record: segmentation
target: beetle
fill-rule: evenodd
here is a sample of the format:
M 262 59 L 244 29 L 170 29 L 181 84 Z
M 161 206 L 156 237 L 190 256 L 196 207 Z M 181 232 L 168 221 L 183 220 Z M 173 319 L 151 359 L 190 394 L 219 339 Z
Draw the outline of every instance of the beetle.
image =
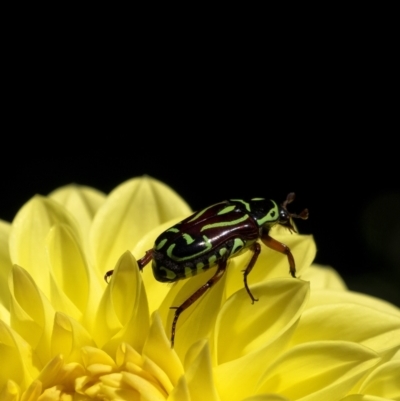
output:
M 279 206 L 275 201 L 262 198 L 255 198 L 248 200 L 232 199 L 209 206 L 193 214 L 162 233 L 155 241 L 154 247 L 146 252 L 144 256 L 137 261 L 141 271 L 151 260 L 154 278 L 161 282 L 175 282 L 204 272 L 212 267 L 217 266 L 216 272 L 210 279 L 179 306 L 170 308 L 175 310 L 171 333 L 171 348 L 174 344 L 176 326 L 180 314 L 196 301 L 209 289 L 221 279 L 227 267 L 228 260 L 246 250 L 251 250 L 253 254 L 244 272 L 244 286 L 252 302 L 258 301 L 250 291 L 247 281 L 247 277 L 255 264 L 261 250 L 258 240 L 262 241 L 266 246 L 287 256 L 292 277 L 296 278 L 296 271 L 294 258 L 288 246 L 272 238 L 269 234 L 271 228 L 278 224 L 289 229 L 291 233 L 296 230 L 291 223 L 291 218 L 307 219 L 309 214 L 306 208 L 299 214 L 290 213 L 286 206 L 293 202 L 295 194 L 290 192 L 285 201 Z M 106 282 L 113 273 L 112 269 L 105 274 Z

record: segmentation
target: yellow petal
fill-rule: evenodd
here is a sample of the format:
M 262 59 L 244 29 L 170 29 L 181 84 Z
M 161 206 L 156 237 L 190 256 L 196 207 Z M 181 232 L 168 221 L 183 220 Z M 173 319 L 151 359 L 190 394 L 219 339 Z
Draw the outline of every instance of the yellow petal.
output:
M 122 372 L 122 382 L 120 387 L 125 388 L 123 387 L 127 385 L 135 389 L 140 395 L 140 400 L 147 401 L 165 401 L 167 394 L 147 380 L 144 379 L 139 376 L 125 372 Z M 118 395 L 120 391 L 118 387 L 116 393 Z M 124 398 L 128 401 L 130 399 Z
M 166 335 L 160 318 L 156 311 L 152 316 L 152 323 L 145 346 L 143 350 L 143 355 L 148 358 L 159 366 L 163 372 L 165 372 L 173 385 L 176 386 L 180 377 L 183 375 L 183 367 L 175 351 L 171 347 L 170 342 Z
M 11 261 L 9 253 L 9 235 L 11 227 L 9 223 L 0 220 L 0 319 L 9 324 L 9 320 L 10 296 L 8 286 L 8 276 L 11 270 Z
M 68 225 L 74 233 L 74 235 L 81 243 L 79 231 L 74 218 L 60 205 L 56 201 L 38 196 L 35 196 L 23 206 L 17 214 L 12 224 L 12 229 L 10 235 L 10 253 L 12 262 L 21 266 L 29 272 L 38 286 L 45 295 L 49 297 L 50 293 L 49 264 L 46 249 L 46 239 L 50 229 L 56 223 Z
M 379 362 L 378 355 L 367 348 L 357 344 L 337 341 L 324 342 L 324 341 L 306 343 L 292 348 L 279 359 L 269 366 L 262 379 L 257 392 L 261 393 L 270 392 L 280 394 L 290 399 L 301 399 L 305 401 L 335 401 L 345 396 L 348 392 L 366 372 Z
M 154 179 L 145 176 L 127 181 L 116 188 L 110 193 L 106 201 L 95 216 L 91 232 L 91 244 L 97 268 L 103 273 L 113 268 L 121 254 L 127 250 L 131 250 L 144 234 L 161 224 L 176 217 L 189 214 L 191 210 L 187 205 L 177 194 L 164 184 Z
M 187 381 L 189 390 L 191 397 L 191 401 L 201 401 L 205 400 L 210 401 L 219 401 L 219 397 L 216 390 L 213 378 L 213 373 L 210 352 L 208 342 L 203 340 L 195 344 L 191 349 L 187 356 L 185 363 L 186 367 L 185 372 L 185 377 Z
M 85 368 L 93 374 L 98 375 L 108 373 L 112 371 L 117 367 L 113 359 L 105 352 L 100 349 L 88 346 L 82 348 L 82 358 Z
M 0 370 L 0 391 L 6 386 L 5 394 L 13 394 L 16 390 L 16 385 L 24 387 L 28 385 L 39 372 L 37 367 L 39 363 L 29 344 L 11 328 L 1 321 L 0 322 L 0 353 L 1 357 Z M 8 382 L 11 378 L 12 382 Z
M 219 314 L 215 327 L 215 353 L 219 365 L 242 356 L 268 344 L 281 336 L 283 331 L 287 329 L 288 325 L 293 325 L 300 316 L 308 298 L 309 287 L 308 283 L 297 279 L 290 278 L 288 279 L 273 279 L 253 287 L 252 292 L 260 300 L 252 304 L 248 295 L 244 289 L 234 294 L 225 304 Z
M 48 195 L 50 198 L 55 200 L 66 208 L 75 218 L 77 222 L 78 222 L 83 234 L 83 238 L 88 238 L 91 225 L 93 219 L 98 210 L 105 201 L 106 195 L 98 190 L 90 187 L 73 184 L 61 187 L 55 190 Z
M 72 231 L 68 226 L 56 224 L 51 229 L 46 242 L 51 270 L 51 277 L 53 278 L 51 292 L 52 304 L 59 310 L 65 312 L 79 321 L 84 321 L 87 328 L 91 327 L 94 313 L 100 300 L 102 284 L 103 278 L 96 277 L 92 269 L 89 268 L 81 247 L 74 235 Z
M 105 291 L 97 312 L 94 334 L 97 343 L 103 346 L 111 355 L 115 354 L 117 348 L 121 342 L 127 342 L 140 352 L 142 348 L 148 332 L 150 323 L 146 293 L 137 264 L 131 253 L 127 251 L 121 257 L 116 267 L 110 283 Z
M 305 307 L 308 298 L 309 286 L 307 282 L 293 279 L 273 279 L 253 287 L 254 291 L 258 294 L 266 294 L 259 297 L 259 301 L 252 305 L 246 291 L 242 290 L 233 295 L 225 304 L 221 310 L 215 325 L 215 332 L 213 338 L 214 364 L 218 366 L 214 369 L 216 385 L 223 399 L 240 400 L 255 393 L 256 386 L 266 369 L 282 352 L 296 327 L 296 323 Z
M 157 388 L 159 393 L 164 394 L 168 394 L 174 387 L 168 375 L 156 362 L 145 356 L 143 357 L 136 352 L 132 347 L 125 343 L 117 349 L 117 357 L 121 371 L 126 371 L 147 381 Z M 123 378 L 121 377 L 121 383 Z
M 311 288 L 312 290 L 319 289 L 344 290 L 348 289 L 347 288 L 345 283 L 338 273 L 332 268 L 328 266 L 324 266 L 313 264 L 303 273 L 301 277 L 302 279 L 310 282 Z
M 377 396 L 392 400 L 400 400 L 400 360 L 386 362 L 371 373 L 367 379 L 363 382 L 359 391 L 361 393 Z
M 181 313 L 176 326 L 175 349 L 179 356 L 183 359 L 187 351 L 197 340 L 205 338 L 210 334 L 222 302 L 225 298 L 224 291 L 226 276 L 224 276 L 189 307 Z M 209 280 L 216 273 L 216 268 L 213 268 L 206 272 L 185 280 L 181 280 L 173 285 L 159 309 L 168 337 L 171 336 L 172 325 L 175 313 L 175 309 L 171 309 L 171 307 L 177 307 L 181 305 Z
M 369 307 L 352 303 L 330 303 L 332 304 L 319 305 L 309 308 L 303 313 L 296 331 L 290 342 L 291 348 L 303 342 L 334 340 L 339 339 L 343 341 L 349 341 L 364 345 L 380 353 L 389 353 L 391 356 L 396 350 L 400 348 L 400 315 L 399 317 L 373 309 Z
M 311 308 L 315 306 L 324 305 L 328 305 L 334 303 L 352 303 L 369 307 L 372 309 L 400 317 L 400 309 L 392 304 L 380 299 L 368 295 L 347 291 L 339 291 L 327 289 L 316 289 L 311 291 L 310 298 L 307 308 Z
M 81 348 L 85 346 L 90 346 L 94 347 L 95 343 L 87 331 L 77 322 L 67 315 L 57 312 L 54 319 L 54 325 L 51 342 L 51 351 L 54 356 L 61 354 L 64 356 L 66 362 L 81 362 L 80 357 Z
M 0 400 L 3 401 L 19 401 L 20 399 L 20 387 L 12 380 L 8 380 L 2 391 L 0 389 Z M 0 388 L 2 387 L 0 384 Z
M 243 400 L 244 401 L 291 401 L 285 397 L 275 394 L 265 394 L 263 395 L 258 395 L 249 397 Z
M 42 392 L 42 385 L 40 381 L 33 381 L 28 388 L 23 394 L 21 398 L 21 401 L 34 401 L 39 400 L 39 397 Z
M 189 393 L 189 389 L 188 388 L 187 383 L 184 377 L 182 377 L 179 381 L 177 386 L 175 387 L 173 391 L 169 396 L 167 400 L 168 401 L 191 401 L 191 397 Z
M 30 275 L 25 270 L 14 264 L 9 283 L 12 296 L 11 303 L 11 311 L 10 315 L 12 328 L 20 334 L 32 347 L 37 353 L 43 365 L 50 358 L 50 343 L 54 314 L 55 313 L 51 305 L 47 299 L 38 288 Z
M 379 397 L 368 395 L 357 394 L 353 394 L 340 399 L 340 401 L 388 401 L 388 399 L 386 398 Z

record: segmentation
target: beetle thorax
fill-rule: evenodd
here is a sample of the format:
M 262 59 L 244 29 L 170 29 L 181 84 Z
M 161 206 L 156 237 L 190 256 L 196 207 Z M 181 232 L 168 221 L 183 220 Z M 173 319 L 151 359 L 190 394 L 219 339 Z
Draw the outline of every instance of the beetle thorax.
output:
M 258 198 L 254 198 L 249 202 L 250 208 L 250 214 L 254 219 L 257 223 L 259 227 L 262 227 L 264 231 L 267 230 L 279 222 L 280 210 L 279 206 L 277 205 L 275 201 L 266 199 Z

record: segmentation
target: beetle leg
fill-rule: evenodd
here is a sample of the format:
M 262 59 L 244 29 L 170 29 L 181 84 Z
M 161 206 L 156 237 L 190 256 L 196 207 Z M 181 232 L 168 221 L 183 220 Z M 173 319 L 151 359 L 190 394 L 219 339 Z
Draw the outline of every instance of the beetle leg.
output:
M 278 241 L 271 237 L 267 234 L 263 234 L 261 237 L 262 242 L 269 248 L 279 252 L 286 255 L 289 261 L 290 273 L 294 279 L 295 277 L 296 279 L 296 273 L 295 262 L 292 254 L 289 247 L 286 245 Z
M 219 281 L 225 272 L 227 265 L 227 258 L 225 258 L 220 260 L 218 264 L 218 268 L 215 274 L 201 287 L 195 292 L 184 302 L 178 307 L 170 307 L 170 309 L 175 309 L 175 313 L 172 325 L 171 334 L 171 349 L 174 345 L 175 332 L 178 319 L 181 313 L 194 303 L 198 299 L 208 290 L 215 284 Z
M 147 251 L 146 252 L 145 254 L 141 259 L 137 260 L 137 261 L 139 268 L 140 271 L 142 271 L 145 266 L 146 265 L 151 261 L 152 257 L 152 249 Z M 109 277 L 111 277 L 114 271 L 115 270 L 110 270 L 106 272 L 104 276 L 104 280 L 108 283 Z
M 261 247 L 259 243 L 256 242 L 252 245 L 251 249 L 253 252 L 252 258 L 244 271 L 244 285 L 246 290 L 252 301 L 252 305 L 256 301 L 258 301 L 258 299 L 254 298 L 248 286 L 247 279 L 248 274 L 250 273 L 253 267 L 254 266 L 259 255 L 261 250 Z
M 137 261 L 140 271 L 142 271 L 145 266 L 150 262 L 153 256 L 153 250 L 151 249 L 147 251 L 146 251 L 145 255 Z

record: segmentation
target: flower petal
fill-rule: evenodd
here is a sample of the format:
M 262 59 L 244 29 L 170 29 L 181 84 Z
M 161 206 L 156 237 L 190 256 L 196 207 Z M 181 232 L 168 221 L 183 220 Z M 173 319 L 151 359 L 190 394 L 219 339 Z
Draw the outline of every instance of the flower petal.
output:
M 190 209 L 180 197 L 166 185 L 154 179 L 145 176 L 127 181 L 116 188 L 110 193 L 105 203 L 99 210 L 94 219 L 91 232 L 91 245 L 97 267 L 103 274 L 113 268 L 121 254 L 127 250 L 131 250 L 144 234 L 160 224 L 179 216 L 190 214 Z
M 21 335 L 32 347 L 37 353 L 43 365 L 50 357 L 50 342 L 53 320 L 55 312 L 48 300 L 39 289 L 30 275 L 25 270 L 15 264 L 12 271 L 12 275 L 9 280 L 10 291 L 12 295 L 10 313 L 11 327 Z
M 0 354 L 2 358 L 0 365 L 0 391 L 5 390 L 5 394 L 12 394 L 17 391 L 15 385 L 25 387 L 39 374 L 38 365 L 38 361 L 29 344 L 13 330 L 0 320 Z M 14 383 L 9 382 L 10 378 Z M 3 388 L 7 386 L 8 390 Z
M 291 401 L 285 397 L 275 394 L 263 394 L 265 395 L 260 395 L 252 396 L 243 400 L 244 401 Z
M 369 395 L 356 394 L 352 394 L 341 399 L 340 401 L 388 401 L 387 397 L 383 398 Z
M 385 313 L 369 307 L 351 303 L 329 303 L 331 304 L 320 305 L 309 308 L 303 313 L 298 326 L 290 342 L 291 348 L 303 342 L 317 341 L 336 340 L 349 341 L 361 344 L 374 350 L 379 353 L 388 353 L 391 355 L 400 348 L 400 318 L 391 314 Z M 320 296 L 324 296 L 321 291 Z
M 188 349 L 198 340 L 209 336 L 217 316 L 220 306 L 225 298 L 224 290 L 226 277 L 225 275 L 203 295 L 185 310 L 180 315 L 176 326 L 175 349 L 179 356 L 183 359 Z M 184 303 L 215 274 L 217 268 L 213 268 L 203 273 L 185 280 L 180 280 L 173 285 L 168 293 L 159 309 L 167 334 L 170 337 L 172 329 L 172 325 L 175 313 L 175 309 L 171 309 L 171 307 L 178 307 Z
M 38 286 L 45 295 L 49 297 L 50 293 L 49 265 L 46 248 L 46 239 L 50 229 L 55 223 L 64 224 L 70 227 L 76 237 L 81 242 L 79 231 L 74 218 L 60 205 L 56 201 L 38 196 L 35 196 L 22 207 L 16 216 L 12 224 L 12 229 L 10 235 L 10 253 L 12 262 L 21 266 L 28 271 Z
M 400 309 L 393 305 L 385 301 L 368 295 L 347 291 L 339 291 L 327 289 L 314 289 L 311 293 L 309 302 L 307 306 L 308 309 L 321 305 L 328 305 L 334 303 L 352 303 L 371 308 L 384 313 L 392 314 L 400 318 Z
M 208 345 L 208 341 L 201 340 L 192 347 L 186 357 L 185 364 L 186 365 L 185 372 L 185 377 L 187 381 L 189 390 L 191 397 L 191 401 L 201 401 L 205 400 L 210 401 L 219 401 L 219 397 L 216 391 L 215 384 L 214 384 L 210 350 Z
M 0 400 L 5 401 L 19 401 L 20 399 L 20 387 L 12 380 L 8 380 L 4 387 L 2 391 L 0 389 Z M 2 387 L 1 385 L 0 388 Z
M 82 363 L 81 358 L 81 348 L 85 346 L 90 346 L 94 347 L 95 343 L 87 331 L 77 322 L 67 315 L 57 312 L 54 319 L 54 325 L 51 342 L 51 351 L 54 356 L 61 354 L 64 356 L 65 362 L 76 362 L 78 361 Z
M 0 319 L 7 323 L 9 322 L 10 295 L 8 287 L 8 276 L 11 270 L 12 265 L 9 253 L 9 247 L 8 243 L 11 226 L 10 224 L 4 221 L 0 220 Z
M 253 287 L 254 291 L 258 294 L 267 294 L 259 297 L 259 302 L 252 305 L 245 290 L 241 290 L 229 298 L 221 310 L 215 325 L 214 342 L 213 347 L 214 351 L 215 377 L 217 387 L 223 399 L 228 399 L 233 401 L 240 400 L 255 393 L 257 383 L 267 368 L 280 354 L 285 347 L 296 326 L 296 323 L 305 307 L 308 298 L 309 286 L 307 282 L 293 279 L 273 279 Z
M 152 316 L 152 323 L 145 346 L 143 350 L 143 355 L 148 358 L 159 366 L 163 372 L 165 372 L 173 385 L 176 386 L 180 377 L 183 375 L 183 367 L 175 351 L 171 347 L 169 340 L 166 335 L 160 318 L 158 313 L 156 311 Z
M 300 316 L 308 297 L 309 286 L 307 282 L 291 278 L 289 279 L 274 279 L 252 287 L 252 291 L 259 300 L 253 306 L 247 293 L 244 289 L 234 294 L 225 304 L 219 314 L 215 327 L 215 353 L 219 365 L 240 357 L 268 344 L 281 336 L 282 332 L 286 330 L 288 325 L 293 325 Z
M 50 198 L 55 200 L 66 208 L 75 218 L 77 222 L 78 222 L 83 234 L 83 238 L 88 238 L 91 224 L 96 213 L 106 199 L 106 195 L 102 192 L 96 189 L 86 186 L 73 184 L 61 187 L 55 190 L 48 195 Z
M 347 289 L 346 284 L 337 272 L 332 268 L 328 266 L 324 266 L 313 264 L 303 273 L 301 277 L 302 279 L 310 282 L 312 290 L 317 289 L 345 290 Z
M 346 395 L 349 391 L 366 372 L 378 363 L 380 359 L 377 354 L 365 347 L 354 343 L 335 341 L 326 342 L 321 341 L 305 343 L 292 348 L 270 366 L 268 368 L 259 384 L 258 393 L 270 392 L 280 394 L 290 399 L 300 399 L 306 401 L 335 401 Z
M 73 231 L 66 225 L 55 224 L 51 229 L 46 242 L 51 270 L 52 283 L 51 292 L 51 299 L 57 310 L 65 312 L 79 321 L 84 321 L 87 328 L 91 328 L 95 312 L 100 301 L 102 284 L 103 278 L 96 276 L 92 269 L 89 268 L 81 247 L 74 235 Z
M 400 400 L 400 360 L 396 360 L 387 362 L 375 369 L 362 384 L 359 392 L 365 394 L 377 396 L 392 400 Z
M 123 254 L 119 260 L 109 285 L 104 293 L 100 304 L 98 308 L 94 332 L 95 339 L 98 344 L 103 345 L 103 348 L 113 356 L 121 342 L 127 342 L 140 352 L 142 348 L 148 332 L 150 323 L 146 293 L 137 264 L 131 253 L 128 251 Z
M 127 372 L 122 372 L 120 373 L 115 373 L 102 376 L 100 379 L 102 383 L 101 388 L 96 398 L 101 396 L 101 399 L 114 400 L 139 401 L 165 401 L 167 395 L 149 381 L 144 379 L 140 376 Z

